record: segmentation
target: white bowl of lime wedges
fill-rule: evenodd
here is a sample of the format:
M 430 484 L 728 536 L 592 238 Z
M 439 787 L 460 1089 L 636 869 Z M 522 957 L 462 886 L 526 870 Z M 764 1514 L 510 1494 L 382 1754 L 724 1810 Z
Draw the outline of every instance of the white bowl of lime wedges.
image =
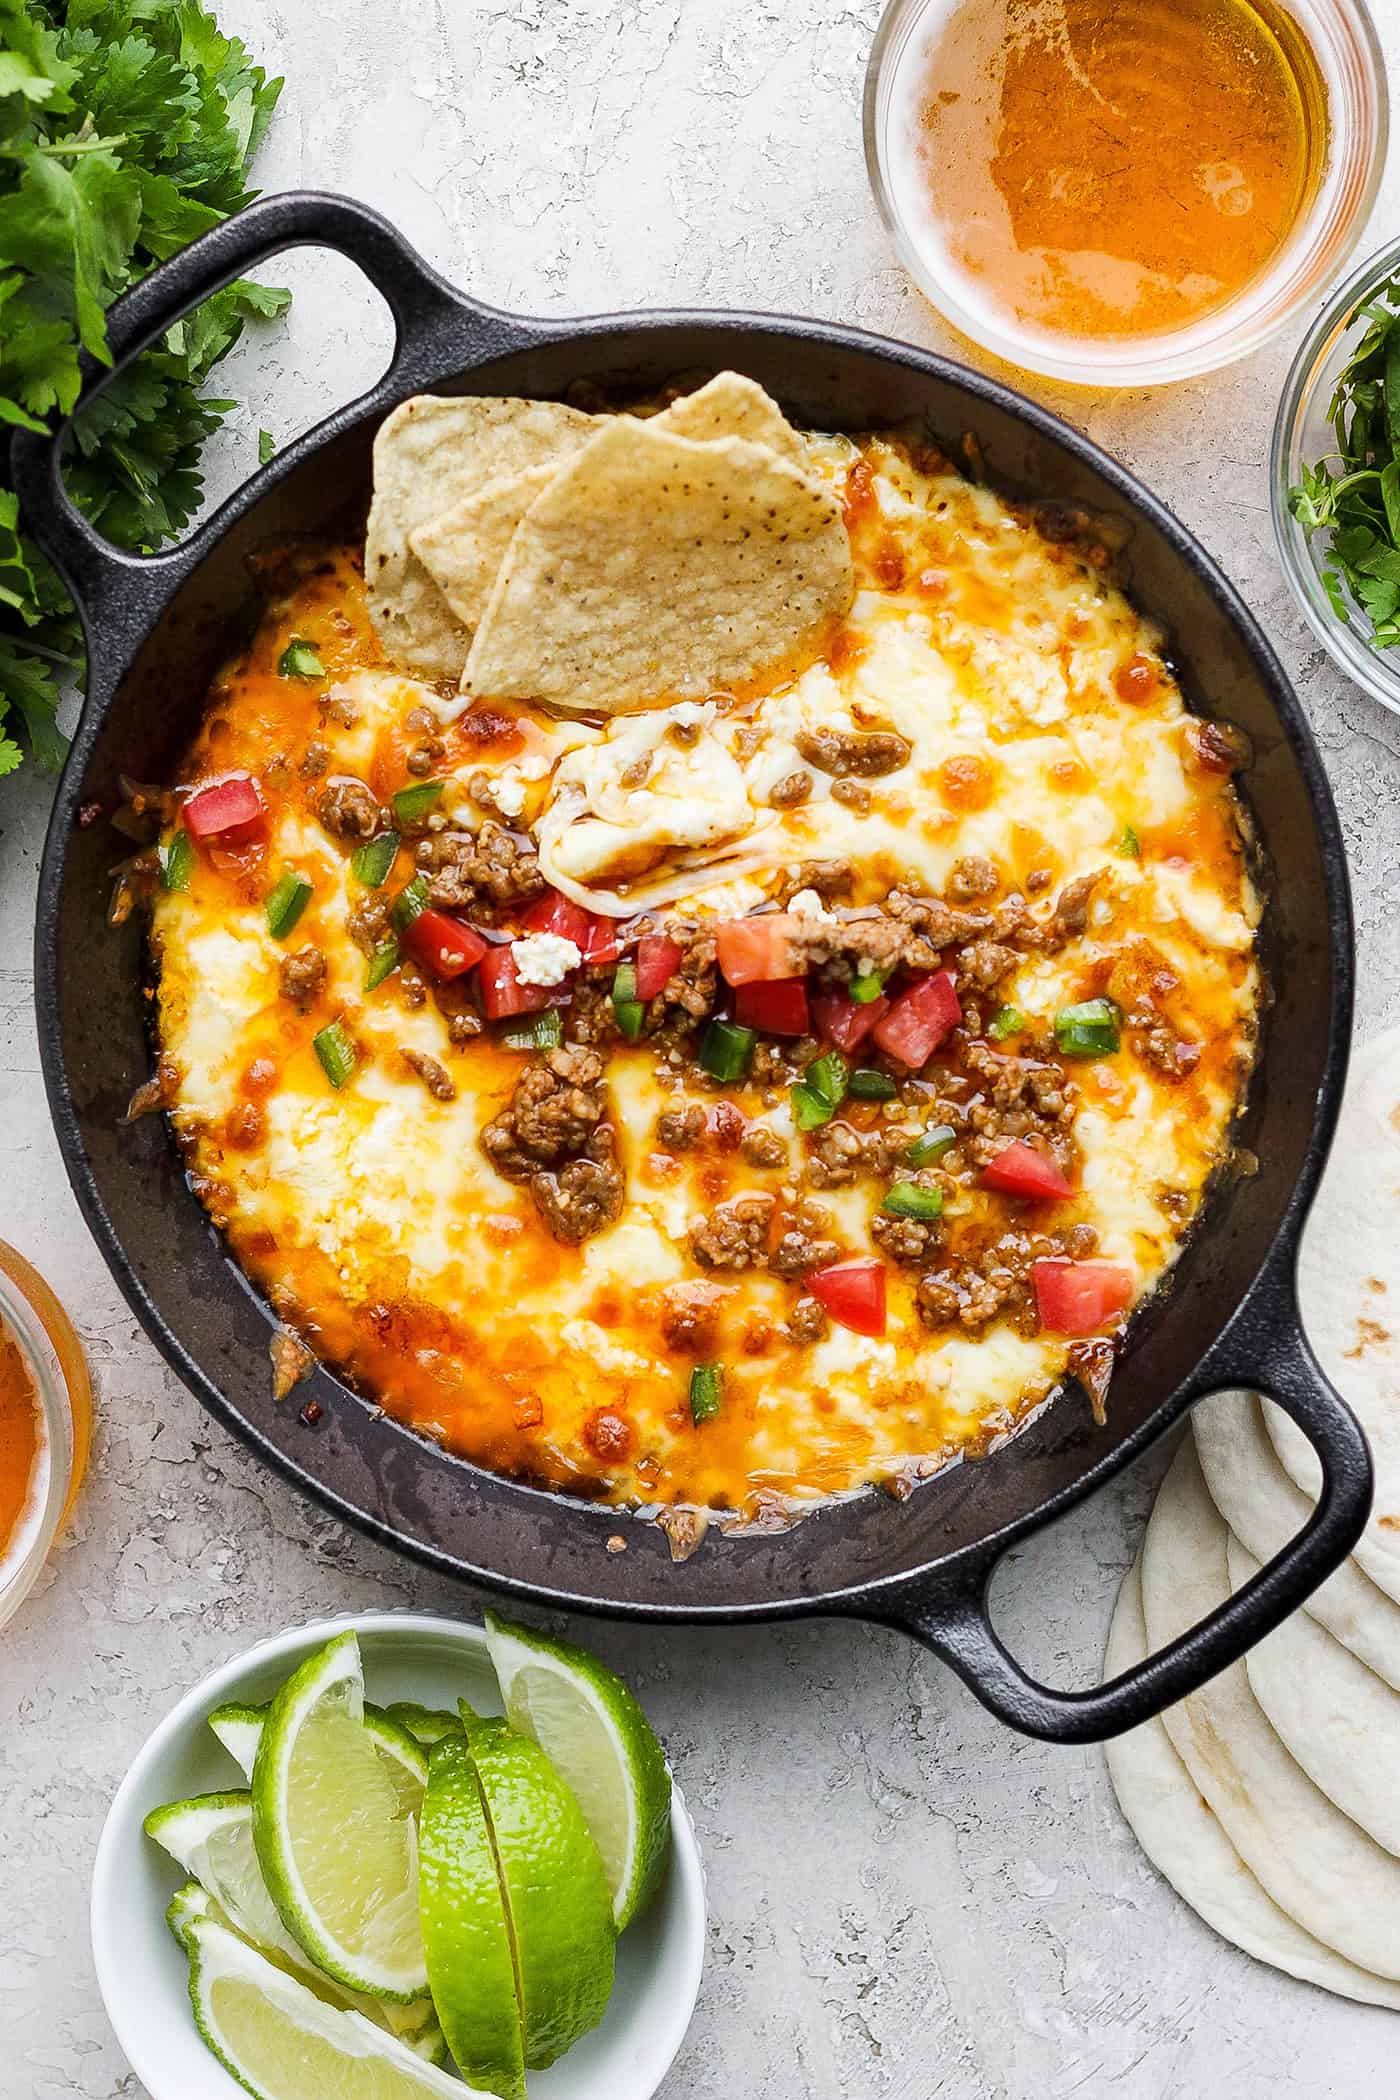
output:
M 704 1875 L 692 1823 L 639 1707 L 619 1681 L 588 1653 L 492 1618 L 488 1628 L 438 1617 L 388 1612 L 317 1622 L 266 1641 L 207 1676 L 153 1731 L 116 1794 L 97 1848 L 90 1921 L 98 1984 L 119 2042 L 153 2100 L 423 2100 L 449 2100 L 473 2091 L 529 2100 L 650 2100 L 677 2054 L 698 1997 L 705 1935 Z

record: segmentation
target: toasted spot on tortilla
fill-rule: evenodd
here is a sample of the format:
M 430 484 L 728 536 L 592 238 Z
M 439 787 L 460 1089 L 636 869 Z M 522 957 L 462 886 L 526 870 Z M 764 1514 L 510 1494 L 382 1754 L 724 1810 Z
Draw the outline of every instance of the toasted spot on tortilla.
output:
M 496 479 L 513 477 L 586 441 L 598 420 L 562 404 L 505 397 L 443 397 L 424 395 L 406 401 L 388 417 L 376 436 L 373 463 L 374 494 L 367 531 L 366 566 L 369 610 L 381 643 L 393 662 L 432 678 L 459 678 L 472 638 L 409 543 L 411 533 Z
M 742 682 L 820 642 L 827 622 L 846 613 L 854 593 L 850 546 L 839 502 L 829 490 L 765 447 L 733 436 L 703 443 L 675 435 L 660 424 L 620 417 L 607 424 L 561 467 L 518 525 L 468 656 L 462 689 L 476 697 L 536 699 L 564 711 L 619 712 Z

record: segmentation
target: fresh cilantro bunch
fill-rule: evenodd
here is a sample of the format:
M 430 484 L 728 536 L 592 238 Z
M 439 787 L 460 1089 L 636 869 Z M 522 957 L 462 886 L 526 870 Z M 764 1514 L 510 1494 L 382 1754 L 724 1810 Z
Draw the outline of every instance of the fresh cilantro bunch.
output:
M 1349 619 L 1347 591 L 1369 620 L 1373 645 L 1382 649 L 1400 646 L 1400 282 L 1397 278 L 1351 317 L 1366 324 L 1365 332 L 1339 376 L 1329 410 L 1337 451 L 1314 465 L 1301 467 L 1301 483 L 1289 490 L 1290 511 L 1308 531 L 1327 531 L 1330 536 L 1322 579 L 1334 611 L 1343 622 Z
M 70 410 L 79 390 L 79 349 L 110 364 L 103 313 L 112 300 L 159 261 L 251 200 L 246 173 L 281 89 L 195 0 L 0 0 L 0 423 L 40 430 L 54 413 Z M 234 403 L 203 397 L 200 388 L 252 316 L 275 316 L 290 294 L 240 280 L 217 294 L 124 372 L 75 422 L 66 480 L 76 503 L 105 535 L 127 549 L 150 551 L 182 529 L 200 503 L 199 451 Z M 15 493 L 0 476 L 0 776 L 20 765 L 24 744 L 43 767 L 57 766 L 66 748 L 54 718 L 61 685 L 82 673 L 82 640 L 76 613 L 57 575 L 21 529 Z

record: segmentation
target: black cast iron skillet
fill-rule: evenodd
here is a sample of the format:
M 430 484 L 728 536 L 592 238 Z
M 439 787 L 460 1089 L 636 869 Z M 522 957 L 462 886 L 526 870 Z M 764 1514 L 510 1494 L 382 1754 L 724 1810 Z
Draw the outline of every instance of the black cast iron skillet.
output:
M 117 369 L 201 298 L 289 245 L 325 244 L 358 262 L 392 308 L 398 342 L 384 380 L 275 459 L 178 550 L 143 560 L 114 551 L 68 505 L 58 473 L 62 436 L 13 435 L 13 467 L 25 518 L 81 604 L 90 653 L 89 697 L 53 812 L 40 880 L 36 944 L 38 1020 L 45 1075 L 63 1157 L 85 1215 L 121 1288 L 158 1348 L 209 1408 L 276 1468 L 339 1515 L 428 1563 L 552 1605 L 639 1617 L 730 1622 L 823 1613 L 901 1626 L 945 1658 L 994 1712 L 1022 1731 L 1068 1742 L 1109 1737 L 1191 1691 L 1278 1624 L 1344 1559 L 1362 1530 L 1372 1494 L 1368 1450 L 1356 1422 L 1322 1375 L 1300 1328 L 1293 1278 L 1298 1239 L 1334 1126 L 1349 1044 L 1354 954 L 1342 839 L 1318 756 L 1296 700 L 1256 624 L 1204 551 L 1141 485 L 1076 432 L 1005 387 L 921 350 L 813 321 L 690 313 L 536 321 L 482 308 L 435 275 L 383 219 L 347 199 L 295 192 L 258 203 L 156 271 L 108 317 Z M 269 1314 L 229 1260 L 189 1190 L 160 1118 L 124 1127 L 122 1110 L 150 1069 L 137 924 L 113 934 L 103 922 L 114 836 L 78 819 L 85 803 L 114 804 L 119 773 L 163 779 L 197 721 L 208 679 L 251 601 L 244 558 L 271 534 L 324 529 L 367 490 L 370 441 L 386 410 L 419 389 L 555 396 L 580 378 L 646 391 L 683 373 L 732 366 L 761 380 L 802 424 L 853 429 L 918 416 L 952 442 L 971 432 L 993 480 L 1011 491 L 1115 514 L 1128 527 L 1132 594 L 1165 628 L 1187 692 L 1201 708 L 1246 730 L 1254 754 L 1245 779 L 1270 897 L 1261 943 L 1274 1000 L 1240 1138 L 1260 1164 L 1222 1186 L 1173 1280 L 1136 1319 L 1102 1428 L 1074 1388 L 992 1458 L 953 1469 L 899 1504 L 872 1492 L 822 1510 L 785 1535 L 709 1536 L 693 1559 L 675 1566 L 659 1528 L 630 1523 L 624 1554 L 605 1552 L 618 1513 L 507 1481 L 459 1461 L 389 1421 L 323 1369 L 308 1388 L 325 1410 L 315 1428 L 269 1395 Z M 1262 1388 L 1299 1422 L 1320 1452 L 1325 1484 L 1312 1521 L 1251 1584 L 1171 1646 L 1102 1688 L 1066 1693 L 1030 1679 L 992 1632 L 984 1596 L 998 1557 L 1112 1476 L 1205 1394 L 1234 1383 Z M 111 375 L 89 365 L 84 399 Z

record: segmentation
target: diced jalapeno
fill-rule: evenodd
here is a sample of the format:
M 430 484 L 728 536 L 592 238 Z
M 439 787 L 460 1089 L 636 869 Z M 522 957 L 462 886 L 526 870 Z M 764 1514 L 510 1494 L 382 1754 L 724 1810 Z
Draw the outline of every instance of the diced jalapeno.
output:
M 852 979 L 849 988 L 850 996 L 856 1004 L 874 1003 L 882 994 L 889 971 L 872 971 L 860 973 Z
M 292 638 L 278 661 L 278 675 L 284 678 L 295 678 L 307 680 L 323 678 L 327 675 L 326 668 L 314 644 L 304 638 Z
M 852 1098 L 870 1101 L 888 1101 L 896 1098 L 898 1093 L 896 1082 L 887 1074 L 873 1068 L 858 1068 L 851 1073 L 848 1084 L 848 1093 Z
M 845 1098 L 849 1086 L 850 1068 L 847 1060 L 839 1051 L 832 1049 L 809 1065 L 804 1074 L 804 1084 L 825 1101 L 833 1112 Z
M 611 994 L 615 1021 L 620 1032 L 628 1041 L 636 1041 L 641 1035 L 645 1017 L 645 1004 L 637 998 L 637 983 L 635 963 L 621 961 L 616 968 Z
M 912 1182 L 899 1182 L 892 1186 L 882 1204 L 882 1210 L 892 1215 L 924 1221 L 933 1221 L 941 1216 L 943 1208 L 943 1190 L 938 1187 L 928 1187 Z
M 170 892 L 187 890 L 193 867 L 194 855 L 193 842 L 185 828 L 179 827 L 168 840 L 157 847 L 162 887 Z
M 950 1126 L 932 1126 L 909 1145 L 906 1156 L 912 1165 L 921 1166 L 937 1162 L 956 1144 L 957 1132 Z
M 313 1039 L 313 1047 L 324 1072 L 333 1087 L 341 1090 L 353 1073 L 357 1060 L 356 1049 L 342 1022 L 335 1020 L 319 1031 Z
M 395 927 L 401 935 L 427 906 L 429 884 L 426 877 L 420 874 L 416 876 L 396 895 L 391 910 L 391 916 Z
M 423 781 L 397 791 L 392 798 L 392 807 L 396 823 L 404 829 L 419 824 L 433 808 L 443 793 L 445 785 L 444 781 Z
M 312 885 L 307 877 L 295 870 L 288 870 L 281 876 L 266 900 L 265 908 L 269 932 L 276 939 L 284 939 L 296 925 L 312 895 Z
M 375 947 L 372 953 L 366 975 L 364 988 L 367 993 L 374 991 L 397 969 L 400 961 L 400 951 L 397 939 L 391 936 Z
M 725 1020 L 715 1019 L 710 1022 L 701 1044 L 699 1061 L 706 1072 L 722 1082 L 731 1082 L 741 1077 L 746 1070 L 756 1041 L 756 1031 Z
M 830 1121 L 834 1113 L 833 1105 L 809 1085 L 799 1082 L 790 1089 L 790 1102 L 795 1126 L 803 1132 L 820 1127 Z
M 1027 1025 L 1024 1014 L 1014 1006 L 1007 1004 L 999 1007 L 990 1019 L 987 1029 L 988 1035 L 996 1040 L 1004 1040 L 1023 1031 Z
M 559 1047 L 563 1041 L 563 1023 L 561 1011 L 557 1008 L 548 1008 L 509 1023 L 502 1031 L 501 1040 L 506 1047 L 524 1051 Z
M 379 888 L 386 880 L 395 860 L 400 842 L 398 833 L 386 830 L 356 849 L 351 856 L 351 871 L 357 881 L 368 888 Z
M 1136 859 L 1140 857 L 1141 847 L 1139 836 L 1133 825 L 1129 824 L 1124 827 L 1119 842 L 1119 853 L 1125 857 Z
M 1054 1020 L 1055 1043 L 1063 1056 L 1090 1059 L 1114 1054 L 1120 1048 L 1120 1009 L 1109 998 L 1097 998 L 1060 1009 Z
M 692 1421 L 696 1426 L 714 1418 L 720 1412 L 723 1399 L 723 1374 L 721 1365 L 703 1363 L 692 1368 L 689 1384 L 689 1398 Z

